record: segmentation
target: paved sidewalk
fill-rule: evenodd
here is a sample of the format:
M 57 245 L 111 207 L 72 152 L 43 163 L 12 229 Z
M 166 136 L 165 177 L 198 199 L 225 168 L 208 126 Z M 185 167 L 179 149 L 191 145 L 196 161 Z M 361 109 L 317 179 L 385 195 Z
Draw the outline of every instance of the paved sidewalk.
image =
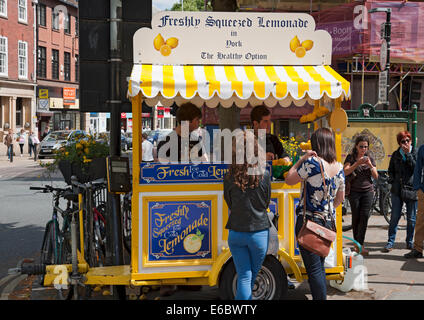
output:
M 14 144 L 13 149 L 15 156 L 13 157 L 13 161 L 11 164 L 7 156 L 7 148 L 3 141 L 0 144 L 0 167 L 15 166 L 13 167 L 20 166 L 26 166 L 34 162 L 33 156 L 31 157 L 29 156 L 27 143 L 24 146 L 22 158 L 21 156 L 19 144 L 15 143 Z

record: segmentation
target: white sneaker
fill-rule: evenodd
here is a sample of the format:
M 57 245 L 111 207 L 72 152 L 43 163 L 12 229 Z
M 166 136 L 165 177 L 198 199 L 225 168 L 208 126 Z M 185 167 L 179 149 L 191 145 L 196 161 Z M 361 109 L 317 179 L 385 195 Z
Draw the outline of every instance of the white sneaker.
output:
M 24 156 L 22 155 L 21 153 L 20 157 Z

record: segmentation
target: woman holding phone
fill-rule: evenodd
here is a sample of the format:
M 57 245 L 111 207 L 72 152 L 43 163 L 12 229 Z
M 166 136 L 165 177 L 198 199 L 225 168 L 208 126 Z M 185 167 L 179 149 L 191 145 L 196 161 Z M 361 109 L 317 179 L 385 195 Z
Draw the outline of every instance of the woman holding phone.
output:
M 378 173 L 374 159 L 369 154 L 369 140 L 367 136 L 362 135 L 357 137 L 352 151 L 346 158 L 344 164 L 344 171 L 346 178 L 350 185 L 350 189 L 348 197 L 352 213 L 352 226 L 354 239 L 363 247 L 369 217 L 371 210 L 374 194 L 374 190 L 372 178 L 378 179 Z M 362 251 L 362 255 L 368 255 L 369 251 L 363 248 Z

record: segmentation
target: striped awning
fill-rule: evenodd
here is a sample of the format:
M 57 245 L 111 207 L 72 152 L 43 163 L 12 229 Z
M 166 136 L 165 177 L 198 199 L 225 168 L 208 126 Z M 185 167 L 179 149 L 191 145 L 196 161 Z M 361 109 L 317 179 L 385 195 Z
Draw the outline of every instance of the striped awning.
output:
M 179 105 L 189 100 L 199 106 L 205 103 L 210 107 L 216 107 L 219 103 L 225 107 L 230 107 L 233 103 L 242 108 L 249 103 L 253 105 L 263 103 L 269 107 L 273 107 L 279 104 L 287 108 L 292 102 L 296 105 L 300 106 L 307 102 L 313 104 L 313 100 L 339 98 L 350 99 L 350 83 L 341 76 L 329 66 L 234 66 L 222 65 L 218 66 L 200 65 L 156 65 L 146 64 L 140 65 L 136 64 L 133 68 L 129 84 L 128 96 L 135 96 L 141 91 L 147 104 L 152 106 L 160 102 L 165 106 L 170 106 L 175 102 Z

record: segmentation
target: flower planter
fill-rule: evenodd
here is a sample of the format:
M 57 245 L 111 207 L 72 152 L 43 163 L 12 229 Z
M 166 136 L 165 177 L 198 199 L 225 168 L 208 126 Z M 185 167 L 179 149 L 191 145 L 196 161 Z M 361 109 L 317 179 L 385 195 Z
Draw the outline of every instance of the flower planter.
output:
M 83 168 L 81 164 L 77 163 L 72 163 L 67 160 L 63 160 L 59 161 L 58 165 L 59 169 L 63 176 L 66 183 L 69 185 L 71 184 L 71 176 L 74 175 L 77 177 L 78 182 L 84 183 L 102 178 L 106 178 L 106 158 L 94 158 L 91 162 L 87 164 L 86 168 Z

